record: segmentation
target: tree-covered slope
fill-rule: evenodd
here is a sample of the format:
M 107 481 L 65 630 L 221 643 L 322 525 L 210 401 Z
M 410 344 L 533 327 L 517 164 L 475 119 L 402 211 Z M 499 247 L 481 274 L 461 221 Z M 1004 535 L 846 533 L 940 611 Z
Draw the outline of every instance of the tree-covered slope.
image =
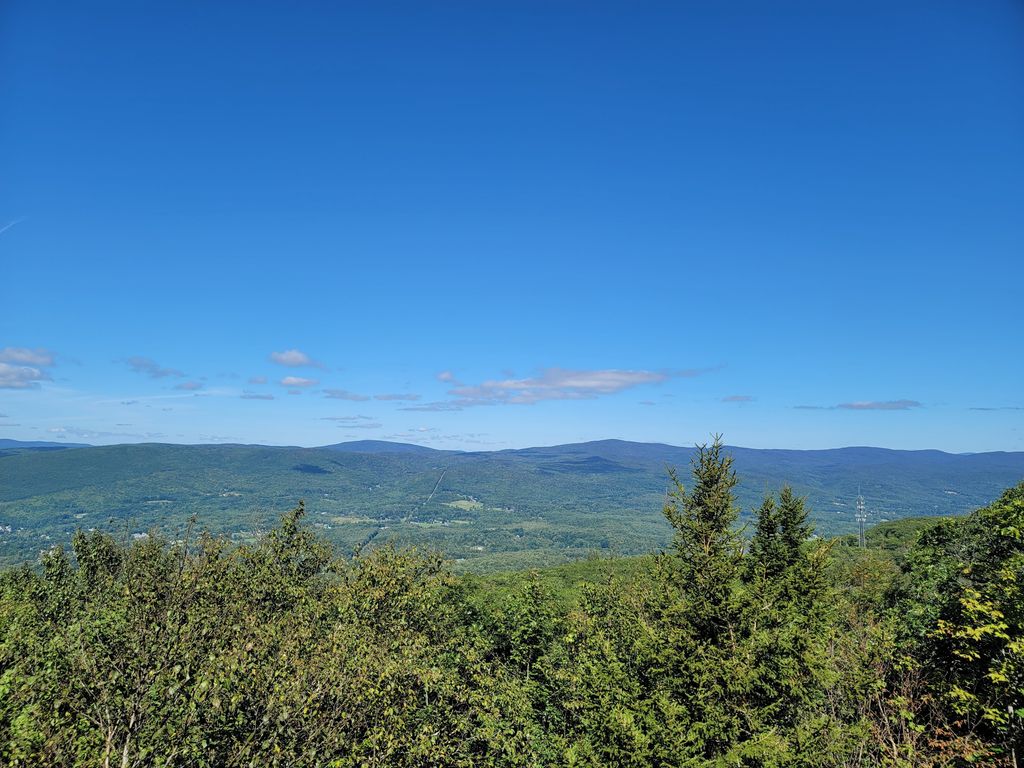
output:
M 0 562 L 34 560 L 42 549 L 68 540 L 76 528 L 103 528 L 129 537 L 155 528 L 174 538 L 194 515 L 201 525 L 245 541 L 301 498 L 306 501 L 312 523 L 341 550 L 388 541 L 439 548 L 464 566 L 487 570 L 550 564 L 578 558 L 594 551 L 635 555 L 665 546 L 669 532 L 659 512 L 668 486 L 667 467 L 688 468 L 694 449 L 666 445 L 608 441 L 494 452 L 452 452 L 369 441 L 314 448 L 237 445 L 123 445 L 51 451 L 21 451 L 0 456 Z M 853 531 L 853 502 L 859 489 L 868 500 L 872 522 L 915 515 L 963 514 L 1024 477 L 1024 453 L 996 453 L 961 456 L 932 451 L 911 452 L 864 448 L 811 451 L 732 449 L 742 480 L 736 491 L 746 521 L 765 489 L 788 483 L 807 498 L 819 532 L 828 535 Z
M 718 442 L 703 451 L 685 482 L 673 482 L 663 512 L 672 544 L 657 556 L 589 560 L 539 572 L 484 576 L 455 574 L 439 556 L 385 546 L 346 557 L 311 529 L 302 504 L 252 542 L 240 544 L 192 530 L 184 542 L 145 537 L 122 544 L 108 534 L 77 532 L 71 547 L 48 550 L 39 566 L 0 570 L 0 764 L 16 766 L 280 766 L 618 768 L 625 766 L 804 768 L 1008 767 L 1021 747 L 1024 682 L 1024 535 L 1024 483 L 1010 489 L 991 505 L 959 518 L 872 528 L 867 550 L 813 537 L 806 506 L 788 487 L 764 493 L 747 539 L 738 532 L 735 465 Z

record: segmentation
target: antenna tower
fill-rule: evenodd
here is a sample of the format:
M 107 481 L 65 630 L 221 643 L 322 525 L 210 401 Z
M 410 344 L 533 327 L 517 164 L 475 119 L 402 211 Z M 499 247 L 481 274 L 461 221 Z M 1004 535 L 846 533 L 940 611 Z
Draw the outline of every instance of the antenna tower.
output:
M 855 518 L 859 527 L 859 545 L 862 549 L 866 546 L 865 531 L 865 524 L 867 520 L 867 513 L 864 499 L 858 488 L 858 495 L 856 505 L 856 511 Z

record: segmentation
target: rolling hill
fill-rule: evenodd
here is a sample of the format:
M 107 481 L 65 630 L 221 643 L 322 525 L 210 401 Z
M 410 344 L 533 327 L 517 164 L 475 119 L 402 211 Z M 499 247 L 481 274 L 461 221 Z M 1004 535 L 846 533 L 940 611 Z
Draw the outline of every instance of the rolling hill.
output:
M 68 541 L 76 528 L 106 527 L 128 537 L 156 531 L 175 538 L 194 515 L 198 525 L 245 541 L 259 534 L 284 510 L 305 499 L 312 524 L 343 550 L 390 541 L 440 548 L 465 566 L 480 570 L 550 564 L 578 558 L 596 550 L 633 555 L 666 545 L 670 532 L 661 515 L 669 466 L 678 468 L 684 481 L 693 449 L 662 444 L 607 441 L 489 452 L 444 451 L 406 444 L 363 441 L 313 448 L 231 445 L 136 444 L 57 450 L 24 450 L 13 446 L 0 453 L 0 563 L 34 561 L 41 549 Z M 981 506 L 1024 477 L 1024 453 L 947 454 L 937 451 L 900 451 L 861 447 L 818 451 L 731 449 L 741 481 L 737 494 L 747 514 L 765 492 L 787 482 L 808 498 L 818 531 L 828 536 L 853 530 L 853 502 L 860 489 L 875 522 L 912 516 L 961 514 Z

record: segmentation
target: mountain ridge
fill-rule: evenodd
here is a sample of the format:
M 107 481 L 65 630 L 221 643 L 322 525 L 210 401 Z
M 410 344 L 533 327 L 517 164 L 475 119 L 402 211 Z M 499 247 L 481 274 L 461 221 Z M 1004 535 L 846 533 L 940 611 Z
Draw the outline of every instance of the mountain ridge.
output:
M 317 447 L 216 444 L 189 445 L 153 443 L 58 449 L 11 449 L 0 452 L 0 563 L 33 561 L 48 546 L 67 543 L 76 529 L 96 527 L 139 535 L 151 531 L 176 538 L 194 516 L 201 527 L 246 541 L 271 526 L 278 515 L 304 498 L 311 524 L 343 550 L 391 541 L 437 549 L 473 568 L 531 567 L 579 558 L 598 549 L 633 555 L 666 546 L 671 536 L 661 513 L 669 483 L 666 468 L 675 467 L 687 485 L 689 462 L 696 449 L 662 443 L 607 440 L 551 446 L 472 452 L 445 451 L 409 444 L 360 441 Z M 853 503 L 859 492 L 866 497 L 872 522 L 924 515 L 956 515 L 979 508 L 1024 477 L 1024 453 L 996 452 L 967 455 L 854 446 L 821 450 L 729 448 L 740 482 L 736 490 L 742 521 L 749 521 L 764 492 L 787 483 L 809 500 L 811 518 L 822 536 L 840 535 L 854 531 Z
M 305 446 L 289 444 L 223 442 L 213 443 L 178 443 L 154 441 L 135 443 L 114 443 L 102 445 L 48 441 L 24 441 L 12 439 L 0 439 L 0 449 L 15 448 L 101 448 L 154 445 L 188 447 L 229 447 L 234 446 L 279 449 L 348 451 L 366 453 L 396 453 L 413 452 L 443 454 L 498 454 L 557 451 L 581 452 L 586 449 L 624 447 L 693 451 L 696 447 L 653 441 L 633 441 L 616 438 L 604 438 L 596 440 L 489 450 L 443 449 L 411 442 L 367 439 L 320 445 Z M 1024 456 L 1024 451 L 987 451 L 953 452 L 933 448 L 905 449 L 863 445 L 838 446 L 827 448 L 757 448 L 735 445 L 724 445 L 726 451 L 751 451 L 793 454 L 816 454 L 866 451 L 899 454 L 924 454 L 966 458 L 970 457 L 1003 455 L 1010 456 Z

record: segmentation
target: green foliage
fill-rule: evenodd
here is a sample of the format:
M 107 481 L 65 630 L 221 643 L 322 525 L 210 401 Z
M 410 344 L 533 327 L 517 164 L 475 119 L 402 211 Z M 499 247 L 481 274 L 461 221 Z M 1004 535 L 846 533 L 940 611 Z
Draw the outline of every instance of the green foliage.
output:
M 583 558 L 596 551 L 606 555 L 646 554 L 668 546 L 673 532 L 660 513 L 666 491 L 665 465 L 687 466 L 695 449 L 620 441 L 601 442 L 497 452 L 385 451 L 389 444 L 359 444 L 358 450 L 230 445 L 129 445 L 0 452 L 0 566 L 38 562 L 40 551 L 58 544 L 68 546 L 76 528 L 97 528 L 123 538 L 155 531 L 172 541 L 182 537 L 189 521 L 238 543 L 252 543 L 275 524 L 277 512 L 305 498 L 308 524 L 342 553 L 386 543 L 442 550 L 460 571 L 487 572 L 541 568 Z M 765 489 L 788 483 L 810 500 L 812 518 L 821 536 L 853 531 L 853 510 L 849 504 L 860 484 L 879 513 L 892 520 L 912 515 L 965 514 L 1024 476 L 1024 453 L 956 456 L 934 452 L 905 452 L 854 448 L 829 451 L 781 451 L 732 448 L 740 478 L 735 489 L 741 522 L 753 522 L 748 510 L 758 505 Z
M 925 532 L 907 560 L 896 607 L 903 618 L 901 639 L 934 698 L 934 707 L 941 716 L 946 749 L 976 761 L 1000 765 L 1015 743 L 1019 754 L 1024 714 L 1024 483 L 1006 491 L 996 502 L 965 519 L 945 521 Z
M 329 563 L 327 547 L 301 526 L 301 505 L 256 545 L 235 547 L 209 537 L 173 544 L 150 538 L 124 548 L 102 533 L 76 535 L 72 560 L 59 548 L 47 556 L 42 574 L 21 569 L 4 574 L 0 625 L 0 762 L 6 765 L 424 765 L 529 765 L 531 724 L 517 720 L 520 695 L 506 673 L 487 661 L 486 647 L 468 619 L 459 584 L 438 559 L 384 548 L 348 562 Z
M 727 619 L 722 614 L 728 607 L 728 596 L 738 570 L 742 544 L 739 533 L 733 528 L 738 516 L 734 491 L 737 481 L 731 457 L 723 455 L 724 445 L 718 437 L 711 446 L 700 446 L 692 467 L 694 486 L 689 493 L 675 474 L 671 475 L 673 486 L 663 513 L 674 530 L 673 547 L 678 558 L 678 575 L 682 598 L 694 624 L 706 625 L 708 632 L 716 632 Z
M 14 766 L 438 766 L 711 767 L 1004 765 L 1019 740 L 1024 682 L 1024 484 L 968 518 L 870 531 L 866 550 L 814 538 L 806 500 L 785 486 L 751 513 L 753 535 L 742 538 L 732 462 L 719 440 L 696 450 L 688 483 L 675 476 L 663 513 L 674 535 L 671 550 L 639 558 L 597 558 L 533 572 L 482 576 L 459 575 L 439 554 L 382 543 L 341 559 L 310 523 L 302 502 L 266 532 L 243 543 L 189 529 L 174 541 L 152 534 L 125 542 L 101 531 L 77 531 L 69 549 L 50 548 L 37 566 L 0 572 L 0 764 Z

